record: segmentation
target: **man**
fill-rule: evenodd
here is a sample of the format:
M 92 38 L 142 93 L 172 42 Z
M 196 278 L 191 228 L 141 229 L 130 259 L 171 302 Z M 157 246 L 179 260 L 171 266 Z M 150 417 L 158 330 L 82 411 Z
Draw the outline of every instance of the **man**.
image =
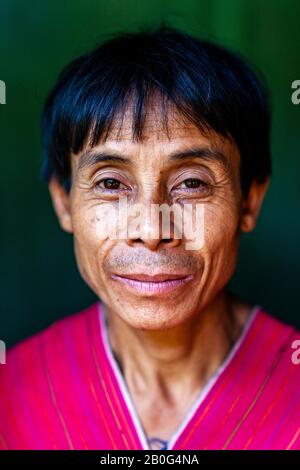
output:
M 227 285 L 235 269 L 241 233 L 254 230 L 271 174 L 271 161 L 269 144 L 270 120 L 266 92 L 258 79 L 242 59 L 222 48 L 169 28 L 161 28 L 156 31 L 121 35 L 71 63 L 60 76 L 46 103 L 43 122 L 45 157 L 43 170 L 61 228 L 73 234 L 76 259 L 82 277 L 101 300 L 83 311 L 62 319 L 12 348 L 7 354 L 7 364 L 0 369 L 1 396 L 0 429 L 2 449 L 300 449 L 299 368 L 292 359 L 293 346 L 300 335 L 294 328 L 275 319 L 259 305 L 251 305 L 229 291 Z M 158 205 L 177 208 L 170 216 L 170 231 L 164 231 L 161 219 L 155 225 L 151 210 Z M 178 213 L 187 208 L 184 216 L 199 243 L 189 248 L 187 232 L 179 230 Z M 127 213 L 118 204 L 122 198 L 127 203 Z M 115 237 L 104 232 L 104 227 L 114 229 Z M 139 222 L 134 225 L 137 208 L 141 208 Z

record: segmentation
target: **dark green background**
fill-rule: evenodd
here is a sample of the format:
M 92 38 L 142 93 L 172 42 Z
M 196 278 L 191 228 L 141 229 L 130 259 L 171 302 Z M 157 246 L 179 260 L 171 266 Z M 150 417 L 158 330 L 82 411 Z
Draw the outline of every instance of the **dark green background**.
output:
M 239 51 L 264 73 L 271 89 L 273 105 L 273 121 L 272 142 L 274 173 L 258 226 L 254 232 L 243 236 L 238 270 L 232 282 L 235 291 L 251 302 L 260 303 L 274 315 L 300 326 L 299 298 L 300 228 L 299 214 L 300 200 L 300 107 L 291 103 L 291 82 L 300 78 L 300 0 L 212 0 L 128 1 L 106 0 L 73 0 L 47 1 L 1 0 L 0 5 L 0 79 L 7 83 L 7 104 L 0 106 L 1 204 L 1 302 L 0 337 L 9 345 L 41 329 L 57 318 L 80 310 L 95 299 L 78 274 L 72 251 L 72 238 L 60 230 L 54 215 L 46 187 L 38 179 L 41 154 L 40 118 L 43 102 L 60 69 L 69 61 L 113 33 L 157 25 L 162 21 L 197 35 L 214 40 Z

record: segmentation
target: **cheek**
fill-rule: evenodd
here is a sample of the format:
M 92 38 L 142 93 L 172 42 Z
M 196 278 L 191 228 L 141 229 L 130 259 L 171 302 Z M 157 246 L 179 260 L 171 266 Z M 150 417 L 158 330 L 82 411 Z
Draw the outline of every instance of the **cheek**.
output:
M 204 245 L 201 251 L 201 255 L 204 261 L 204 271 L 201 284 L 201 288 L 203 292 L 203 301 L 207 302 L 228 283 L 234 272 L 236 265 L 239 239 L 238 234 L 238 218 L 237 211 L 229 206 L 220 206 L 213 204 L 207 204 L 205 208 L 204 231 Z
M 74 208 L 72 216 L 72 222 L 74 230 L 74 234 L 79 243 L 82 245 L 83 250 L 92 252 L 101 250 L 102 246 L 114 231 L 115 221 L 116 217 L 112 215 L 116 212 L 113 212 L 114 208 L 109 204 L 101 204 L 97 203 L 83 204 L 77 204 Z
M 226 205 L 224 206 L 212 204 L 207 204 L 204 209 L 204 251 L 211 255 L 224 254 L 224 256 L 230 256 L 237 248 L 239 229 L 238 231 L 239 223 L 238 209 L 233 205 Z
M 99 235 L 98 223 L 92 210 L 77 210 L 73 218 L 74 247 L 78 268 L 83 278 L 92 289 L 98 293 L 101 274 L 99 272 L 102 263 L 102 259 L 105 255 L 105 248 L 107 244 L 105 239 L 101 239 Z

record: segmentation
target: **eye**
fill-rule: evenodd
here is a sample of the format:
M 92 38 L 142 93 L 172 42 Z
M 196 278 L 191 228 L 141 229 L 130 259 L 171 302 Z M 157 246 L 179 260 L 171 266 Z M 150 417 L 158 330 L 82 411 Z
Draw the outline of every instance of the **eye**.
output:
M 174 194 L 178 196 L 182 196 L 182 195 L 186 196 L 197 197 L 206 197 L 211 195 L 213 191 L 213 187 L 210 183 L 203 180 L 199 178 L 187 178 L 173 188 Z
M 184 180 L 183 184 L 185 184 L 187 188 L 192 189 L 198 188 L 205 184 L 204 182 L 196 178 L 191 178 Z
M 205 182 L 197 178 L 190 178 L 186 179 L 175 188 L 176 189 L 193 189 L 206 188 L 209 186 L 208 183 Z
M 106 178 L 97 182 L 95 186 L 96 186 L 97 189 L 111 190 L 111 191 L 123 189 L 127 189 L 127 187 L 122 183 L 118 180 L 114 178 Z

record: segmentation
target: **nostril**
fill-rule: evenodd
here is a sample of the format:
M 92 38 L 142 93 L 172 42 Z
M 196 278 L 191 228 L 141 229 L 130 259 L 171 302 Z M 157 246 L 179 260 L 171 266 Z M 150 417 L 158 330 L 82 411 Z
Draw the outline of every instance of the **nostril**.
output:
M 180 245 L 180 241 L 179 239 L 171 238 L 164 238 L 163 240 L 162 238 L 160 244 L 164 246 L 171 247 L 176 247 Z

